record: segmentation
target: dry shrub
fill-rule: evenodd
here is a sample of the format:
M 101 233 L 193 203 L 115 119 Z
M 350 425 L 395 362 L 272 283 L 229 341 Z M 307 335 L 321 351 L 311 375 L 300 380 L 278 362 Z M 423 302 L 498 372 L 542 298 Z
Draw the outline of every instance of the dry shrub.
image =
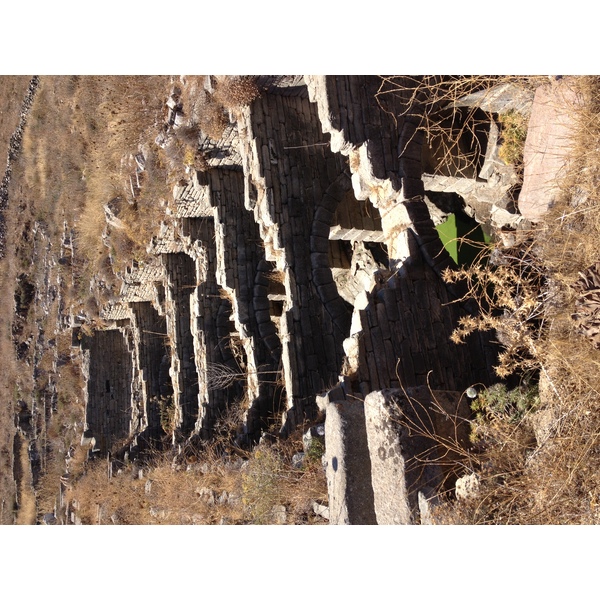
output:
M 292 468 L 291 463 L 290 448 L 281 442 L 277 445 L 257 448 L 253 453 L 242 476 L 242 499 L 249 522 L 257 524 L 271 524 L 276 522 L 274 507 L 285 506 L 287 522 L 299 523 L 312 521 L 312 502 L 327 502 L 327 489 L 324 471 L 319 456 L 305 457 L 302 468 Z
M 164 147 L 160 151 L 167 168 L 167 181 L 169 185 L 178 184 L 180 180 L 188 178 L 187 172 L 190 168 L 199 171 L 206 171 L 209 167 L 205 153 L 198 148 L 199 131 L 197 126 L 187 127 L 182 126 L 177 129 L 175 135 L 169 137 Z M 186 135 L 180 136 L 179 132 L 183 130 L 198 132 L 197 137 L 196 134 L 190 135 L 190 139 L 186 139 Z
M 200 90 L 197 101 L 199 114 L 198 119 L 198 124 L 202 131 L 213 140 L 217 141 L 220 140 L 229 125 L 229 119 L 222 105 L 215 100 L 214 96 L 204 90 Z
M 538 366 L 539 356 L 538 340 L 542 334 L 540 330 L 543 320 L 545 303 L 550 297 L 545 279 L 545 271 L 533 252 L 530 244 L 526 243 L 508 250 L 503 250 L 497 247 L 480 256 L 478 260 L 468 267 L 463 267 L 455 271 L 448 269 L 444 272 L 444 279 L 447 283 L 466 282 L 468 291 L 464 298 L 475 300 L 479 308 L 478 314 L 462 316 L 451 338 L 456 343 L 462 343 L 466 337 L 475 331 L 495 331 L 504 347 L 499 356 L 499 362 L 495 369 L 498 376 L 504 378 L 516 371 L 523 372 Z
M 487 96 L 500 85 L 507 84 L 530 90 L 548 81 L 547 77 L 519 76 L 466 76 L 400 76 L 382 77 L 380 88 L 376 95 L 381 108 L 397 117 L 410 117 L 417 123 L 418 129 L 424 132 L 427 144 L 433 151 L 430 167 L 437 173 L 445 175 L 475 176 L 485 153 L 489 115 L 478 107 L 484 104 Z M 472 93 L 481 93 L 481 99 L 469 106 L 458 107 L 459 101 Z M 401 114 L 397 114 L 389 101 L 392 97 L 401 97 L 407 109 Z
M 523 153 L 527 130 L 528 118 L 517 111 L 510 111 L 499 115 L 499 120 L 502 127 L 502 142 L 499 151 L 499 156 L 506 164 L 517 165 L 521 165 L 523 160 Z
M 217 103 L 227 109 L 234 110 L 250 104 L 260 96 L 260 89 L 256 82 L 256 78 L 252 76 L 222 76 L 216 78 L 216 84 L 213 96 Z

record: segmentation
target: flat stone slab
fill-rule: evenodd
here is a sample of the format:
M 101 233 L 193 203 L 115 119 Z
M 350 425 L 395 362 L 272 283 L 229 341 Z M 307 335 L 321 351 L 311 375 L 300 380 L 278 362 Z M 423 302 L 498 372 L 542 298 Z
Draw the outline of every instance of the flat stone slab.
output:
M 524 149 L 524 169 L 523 184 L 518 201 L 519 210 L 524 217 L 534 223 L 542 220 L 545 214 L 557 199 L 559 190 L 557 182 L 562 175 L 570 149 L 570 136 L 574 126 L 573 109 L 578 104 L 577 96 L 568 77 L 539 87 L 535 94 Z

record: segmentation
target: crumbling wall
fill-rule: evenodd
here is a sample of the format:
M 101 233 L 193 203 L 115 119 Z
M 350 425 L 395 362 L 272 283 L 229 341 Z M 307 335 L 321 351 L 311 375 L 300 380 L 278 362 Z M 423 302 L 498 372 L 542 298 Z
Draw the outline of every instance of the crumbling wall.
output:
M 133 313 L 135 326 L 139 338 L 138 351 L 140 375 L 142 382 L 144 409 L 144 417 L 142 428 L 147 428 L 150 436 L 155 437 L 160 435 L 161 429 L 159 402 L 161 398 L 165 399 L 167 395 L 172 394 L 172 388 L 167 366 L 170 362 L 170 354 L 166 322 L 166 318 L 158 313 L 150 302 L 137 302 L 130 305 Z
M 281 343 L 272 320 L 275 315 L 272 296 L 275 274 L 265 260 L 265 252 L 259 229 L 252 212 L 246 209 L 244 203 L 244 178 L 242 170 L 224 169 L 212 169 L 198 175 L 199 182 L 205 186 L 213 207 L 215 223 L 216 262 L 213 266 L 218 284 L 231 299 L 231 318 L 236 330 L 230 332 L 230 339 L 238 348 L 238 360 L 244 360 L 246 371 L 246 410 L 245 435 L 255 440 L 262 429 L 266 428 L 269 419 L 278 408 L 277 374 L 280 367 Z
M 372 391 L 392 387 L 428 385 L 435 389 L 463 391 L 475 383 L 490 384 L 492 379 L 491 368 L 496 356 L 487 334 L 469 336 L 466 344 L 455 344 L 450 337 L 460 317 L 466 314 L 459 304 L 454 303 L 442 281 L 424 261 L 416 243 L 412 242 L 413 252 L 397 273 L 383 277 L 371 292 L 364 297 L 364 307 L 355 310 L 351 335 L 345 343 L 351 376 L 364 397 Z
M 202 256 L 196 259 L 193 289 L 192 331 L 195 345 L 194 355 L 197 361 L 197 391 L 199 406 L 195 428 L 204 438 L 208 438 L 218 416 L 229 404 L 231 400 L 242 393 L 238 380 L 241 372 L 230 347 L 230 335 L 233 325 L 230 321 L 231 309 L 231 301 L 225 297 L 217 283 L 215 271 L 217 260 L 214 219 L 208 218 L 184 219 L 182 225 L 182 233 L 202 248 Z M 234 379 L 220 381 L 213 371 L 222 366 L 237 375 Z

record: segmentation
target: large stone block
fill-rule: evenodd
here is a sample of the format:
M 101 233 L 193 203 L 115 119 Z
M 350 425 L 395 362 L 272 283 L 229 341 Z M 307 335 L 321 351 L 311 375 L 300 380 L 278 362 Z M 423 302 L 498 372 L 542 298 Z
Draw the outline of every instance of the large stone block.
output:
M 364 405 L 366 429 L 370 459 L 375 512 L 378 524 L 408 524 L 421 522 L 419 495 L 428 500 L 435 498 L 436 494 L 449 488 L 456 481 L 452 476 L 452 463 L 461 457 L 461 448 L 466 446 L 468 434 L 464 420 L 468 413 L 468 406 L 465 398 L 458 392 L 432 391 L 425 386 L 405 389 L 388 389 L 372 392 L 366 396 Z
M 326 449 L 325 458 L 327 465 L 326 470 L 329 498 L 330 524 L 376 524 L 375 512 L 373 506 L 373 490 L 371 484 L 371 464 L 367 444 L 363 401 L 345 399 L 327 403 L 325 430 Z
M 578 102 L 578 97 L 569 80 L 567 79 L 537 88 L 534 99 L 523 154 L 524 169 L 523 184 L 518 201 L 519 210 L 524 217 L 533 222 L 539 222 L 558 197 L 560 191 L 559 180 L 568 158 L 571 147 L 570 138 L 573 134 L 575 127 L 573 115 Z

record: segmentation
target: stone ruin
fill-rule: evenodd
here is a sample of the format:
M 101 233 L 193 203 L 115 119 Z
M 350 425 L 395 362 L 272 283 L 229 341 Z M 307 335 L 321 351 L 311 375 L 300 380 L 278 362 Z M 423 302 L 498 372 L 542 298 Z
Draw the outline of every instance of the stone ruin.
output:
M 325 415 L 327 472 L 330 489 L 329 520 L 336 523 L 424 523 L 428 498 L 444 477 L 433 468 L 416 478 L 407 472 L 412 445 L 403 443 L 393 417 L 407 399 L 423 397 L 423 390 L 442 390 L 447 411 L 457 414 L 465 389 L 475 383 L 491 384 L 496 351 L 489 334 L 472 334 L 462 346 L 448 340 L 460 317 L 478 309 L 462 299 L 465 289 L 442 282 L 441 272 L 454 265 L 433 224 L 446 215 L 441 198 L 457 198 L 464 211 L 487 225 L 519 227 L 523 219 L 509 203 L 514 175 L 497 158 L 498 130 L 491 113 L 507 109 L 507 90 L 499 90 L 484 108 L 489 119 L 476 169 L 440 173 L 420 125 L 418 111 L 407 110 L 408 98 L 396 93 L 378 101 L 379 77 L 369 76 L 258 77 L 263 93 L 248 106 L 230 116 L 231 124 L 220 144 L 203 138 L 198 143 L 211 145 L 207 171 L 189 173 L 189 179 L 174 188 L 175 212 L 149 245 L 145 264 L 133 264 L 125 275 L 120 300 L 106 307 L 102 316 L 109 326 L 82 340 L 86 379 L 86 438 L 102 455 L 143 447 L 170 433 L 174 444 L 196 437 L 209 440 L 223 411 L 234 408 L 239 416 L 236 443 L 245 448 L 257 443 L 264 431 L 278 428 L 282 436 Z M 407 493 L 385 491 L 390 479 Z M 526 112 L 529 100 L 522 97 L 518 109 Z M 469 96 L 461 103 L 467 107 L 477 99 Z M 426 393 L 425 408 L 433 401 Z

